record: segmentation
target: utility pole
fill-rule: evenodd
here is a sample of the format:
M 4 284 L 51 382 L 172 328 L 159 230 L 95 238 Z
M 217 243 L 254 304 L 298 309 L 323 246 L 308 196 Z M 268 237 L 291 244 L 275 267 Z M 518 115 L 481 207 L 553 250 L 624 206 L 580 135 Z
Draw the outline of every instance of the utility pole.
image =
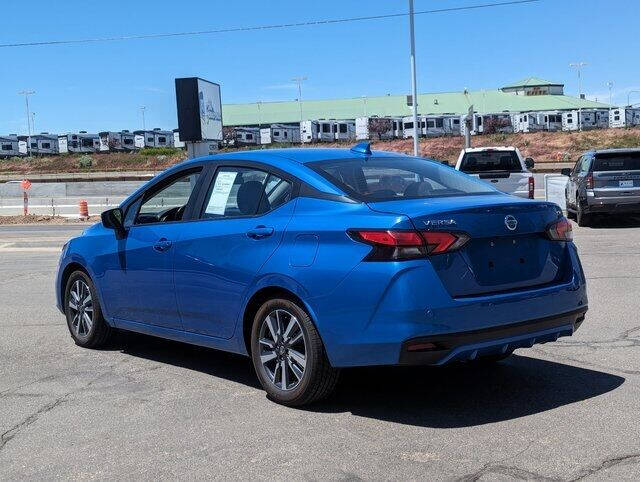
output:
M 578 98 L 582 100 L 582 90 L 581 71 L 582 67 L 586 66 L 588 63 L 581 61 L 579 62 L 570 63 L 569 66 L 570 68 L 574 68 L 577 70 L 578 82 Z M 578 127 L 581 132 L 582 130 L 582 118 L 581 111 L 582 107 L 580 106 L 578 109 Z
M 143 131 L 147 130 L 146 129 L 145 118 L 145 114 L 146 106 L 141 106 L 140 108 L 142 117 Z
M 582 90 L 581 72 L 582 68 L 588 65 L 586 62 L 581 61 L 579 62 L 570 63 L 569 66 L 570 68 L 574 68 L 577 70 L 578 82 L 578 97 L 581 98 Z
M 609 90 L 609 101 L 610 107 L 612 104 L 612 88 L 614 84 L 612 81 L 608 81 L 606 84 Z
M 34 135 L 37 131 L 35 125 L 35 118 L 36 114 L 34 111 L 32 114 L 32 129 L 34 133 Z
M 31 118 L 28 99 L 29 95 L 35 94 L 35 91 L 29 91 L 25 90 L 18 93 L 20 95 L 25 95 L 26 108 L 27 118 L 28 129 L 27 152 L 30 157 L 31 155 Z
M 633 93 L 640 93 L 640 91 L 638 90 L 631 90 L 628 92 L 627 99 L 627 106 L 631 107 L 630 100 L 630 95 Z
M 300 77 L 295 77 L 291 79 L 292 81 L 297 83 L 298 89 L 298 100 L 300 115 L 300 122 L 304 121 L 303 120 L 302 105 L 302 99 L 301 88 L 302 82 L 307 80 L 307 76 L 302 76 Z
M 410 32 L 410 56 L 411 72 L 412 94 L 413 124 L 413 146 L 414 156 L 418 156 L 418 114 L 416 69 L 415 52 L 414 16 L 414 4 L 413 0 L 409 0 L 409 10 Z

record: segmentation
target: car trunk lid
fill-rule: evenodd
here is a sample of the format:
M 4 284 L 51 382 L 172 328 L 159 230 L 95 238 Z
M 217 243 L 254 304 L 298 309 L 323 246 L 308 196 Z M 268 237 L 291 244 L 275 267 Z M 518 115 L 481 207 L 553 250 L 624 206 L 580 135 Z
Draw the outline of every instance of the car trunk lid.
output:
M 479 195 L 441 198 L 435 198 L 369 203 L 370 208 L 376 211 L 407 215 L 419 231 L 436 231 L 463 232 L 470 236 L 470 240 L 458 251 L 429 257 L 430 261 L 445 287 L 453 297 L 467 297 L 550 284 L 563 279 L 567 262 L 566 243 L 550 241 L 545 234 L 546 228 L 561 216 L 559 208 L 552 203 L 529 201 L 502 195 Z

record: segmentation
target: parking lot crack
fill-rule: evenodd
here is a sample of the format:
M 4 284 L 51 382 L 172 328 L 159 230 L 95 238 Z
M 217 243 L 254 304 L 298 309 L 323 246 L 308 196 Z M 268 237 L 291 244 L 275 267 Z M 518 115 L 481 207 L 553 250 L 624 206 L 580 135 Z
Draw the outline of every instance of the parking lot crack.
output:
M 634 464 L 640 462 L 640 453 L 638 453 L 625 455 L 612 457 L 595 466 L 582 470 L 577 477 L 573 478 L 570 482 L 576 482 L 599 472 L 621 464 Z

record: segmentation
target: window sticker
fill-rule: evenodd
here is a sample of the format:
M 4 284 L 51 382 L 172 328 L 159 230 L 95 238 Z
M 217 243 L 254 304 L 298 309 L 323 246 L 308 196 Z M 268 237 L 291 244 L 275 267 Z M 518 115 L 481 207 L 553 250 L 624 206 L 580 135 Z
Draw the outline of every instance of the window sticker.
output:
M 230 193 L 237 175 L 237 172 L 219 172 L 217 176 L 206 210 L 206 214 L 220 215 L 224 215 Z

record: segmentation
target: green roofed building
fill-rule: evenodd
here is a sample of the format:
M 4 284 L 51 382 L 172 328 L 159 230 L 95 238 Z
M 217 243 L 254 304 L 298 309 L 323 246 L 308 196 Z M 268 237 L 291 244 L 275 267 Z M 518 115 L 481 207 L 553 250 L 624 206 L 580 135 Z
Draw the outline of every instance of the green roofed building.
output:
M 601 103 L 564 95 L 563 84 L 551 82 L 534 77 L 530 77 L 496 90 L 488 90 L 418 94 L 418 110 L 420 115 L 437 114 L 466 114 L 471 104 L 478 113 L 522 112 L 609 108 L 608 104 Z M 389 95 L 385 96 L 322 100 L 302 100 L 302 120 L 335 119 L 352 119 L 365 116 L 387 116 L 402 117 L 411 115 L 412 111 L 405 95 Z M 281 123 L 296 123 L 300 121 L 300 106 L 297 101 L 284 101 L 280 102 L 264 102 L 245 104 L 223 104 L 223 123 L 228 126 L 244 126 Z

